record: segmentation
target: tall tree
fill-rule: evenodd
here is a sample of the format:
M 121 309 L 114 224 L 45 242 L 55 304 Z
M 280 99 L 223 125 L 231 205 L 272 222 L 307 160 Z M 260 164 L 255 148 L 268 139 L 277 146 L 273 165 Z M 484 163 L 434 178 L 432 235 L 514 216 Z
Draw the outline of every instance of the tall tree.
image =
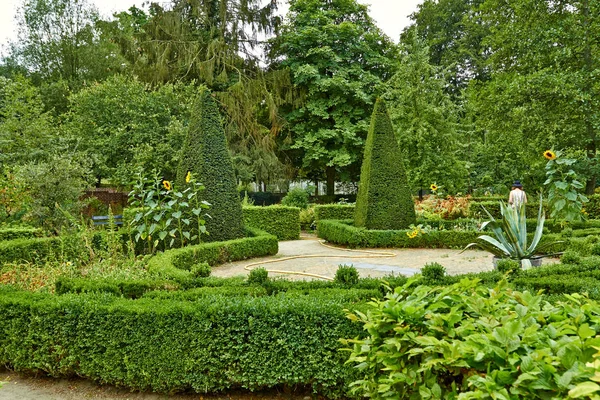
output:
M 301 107 L 289 109 L 285 116 L 292 141 L 291 148 L 301 151 L 301 175 L 320 177 L 324 170 L 327 181 L 327 195 L 333 195 L 336 175 L 354 170 L 361 160 L 363 147 L 368 127 L 368 120 L 375 98 L 381 87 L 381 83 L 391 75 L 395 49 L 391 41 L 377 27 L 368 14 L 368 8 L 354 0 L 291 0 L 287 23 L 282 28 L 281 32 L 271 43 L 271 57 L 282 66 L 290 69 L 295 87 L 303 93 L 304 103 Z
M 466 187 L 464 162 L 459 160 L 462 152 L 459 121 L 459 109 L 453 102 L 450 95 L 446 91 L 447 86 L 446 71 L 430 63 L 429 49 L 413 29 L 412 35 L 406 37 L 401 45 L 398 72 L 386 83 L 387 89 L 385 95 L 401 149 L 405 152 L 406 166 L 412 188 L 428 187 L 433 183 L 444 186 L 451 193 Z

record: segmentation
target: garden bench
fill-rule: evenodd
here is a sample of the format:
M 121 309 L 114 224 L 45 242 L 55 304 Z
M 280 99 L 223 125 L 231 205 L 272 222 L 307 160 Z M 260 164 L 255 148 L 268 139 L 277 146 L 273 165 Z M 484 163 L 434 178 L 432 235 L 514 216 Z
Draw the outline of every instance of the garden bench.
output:
M 109 216 L 92 216 L 92 219 L 94 226 L 107 225 L 109 224 Z M 123 225 L 123 215 L 113 215 L 113 217 L 114 225 L 121 226 Z

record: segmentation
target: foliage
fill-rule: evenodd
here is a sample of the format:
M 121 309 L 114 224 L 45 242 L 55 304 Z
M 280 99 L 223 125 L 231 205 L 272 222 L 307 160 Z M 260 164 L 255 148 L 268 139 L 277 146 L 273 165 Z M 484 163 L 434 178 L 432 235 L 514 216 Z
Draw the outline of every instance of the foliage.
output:
M 459 142 L 461 138 L 458 124 L 459 108 L 453 103 L 449 94 L 444 91 L 447 86 L 445 71 L 429 63 L 429 49 L 413 30 L 413 36 L 401 42 L 397 73 L 387 82 L 384 97 L 389 105 L 391 119 L 395 128 L 396 137 L 403 152 L 410 186 L 414 188 L 428 187 L 430 182 L 440 182 L 449 190 L 454 191 L 466 188 L 464 160 L 459 152 L 461 148 Z
M 352 285 L 358 283 L 359 279 L 359 274 L 357 269 L 352 265 L 348 265 L 342 264 L 337 267 L 336 273 L 334 277 L 334 281 L 340 284 L 345 285 Z
M 468 196 L 464 197 L 452 196 L 440 197 L 436 195 L 430 195 L 422 201 L 416 203 L 415 207 L 417 215 L 429 219 L 436 219 L 440 218 L 446 220 L 454 220 L 467 217 L 469 212 L 470 204 L 470 199 Z
M 198 277 L 204 278 L 210 276 L 211 272 L 211 268 L 209 264 L 205 262 L 202 262 L 192 266 L 190 270 L 193 276 Z
M 538 213 L 537 224 L 533 238 L 529 246 L 528 241 L 525 208 L 525 204 L 520 204 L 515 207 L 509 206 L 502 202 L 500 204 L 502 217 L 501 221 L 497 221 L 492 215 L 488 213 L 490 220 L 485 222 L 482 226 L 481 230 L 488 228 L 493 232 L 495 238 L 488 235 L 482 235 L 478 237 L 478 242 L 467 245 L 465 249 L 474 246 L 478 246 L 500 258 L 508 258 L 520 261 L 524 269 L 531 268 L 531 258 L 542 251 L 547 247 L 553 246 L 555 243 L 540 244 L 543 232 L 545 217 L 543 210 L 541 195 L 540 197 L 540 205 Z
M 31 200 L 30 209 L 26 219 L 52 232 L 59 232 L 70 225 L 68 215 L 79 215 L 84 203 L 81 199 L 84 190 L 89 188 L 92 180 L 90 172 L 83 162 L 65 155 L 56 155 L 45 161 L 25 163 L 15 168 L 14 172 L 16 180 L 21 186 L 26 187 Z
M 491 397 L 539 399 L 554 397 L 565 398 L 569 390 L 592 375 L 594 371 L 586 365 L 600 342 L 594 316 L 599 310 L 599 304 L 580 295 L 565 296 L 565 301 L 550 305 L 539 295 L 511 290 L 503 280 L 492 290 L 482 286 L 478 280 L 464 279 L 449 287 L 414 286 L 414 280 L 397 289 L 386 300 L 372 302 L 367 313 L 350 313 L 349 318 L 360 322 L 368 333 L 367 338 L 348 340 L 344 343 L 352 346 L 349 362 L 356 365 L 362 376 L 353 385 L 358 394 L 376 398 L 454 398 L 472 399 Z M 554 347 L 550 343 L 562 343 Z
M 288 191 L 287 195 L 282 199 L 281 204 L 285 206 L 293 207 L 297 207 L 301 209 L 305 209 L 308 207 L 309 199 L 309 193 L 305 190 L 301 188 L 293 188 L 292 190 Z
M 42 232 L 39 228 L 27 227 L 8 227 L 4 228 L 0 228 L 0 242 L 3 241 L 17 239 L 27 239 L 41 236 Z
M 561 151 L 551 154 L 555 157 L 548 160 L 545 168 L 547 180 L 543 183 L 548 187 L 548 206 L 550 210 L 550 217 L 553 218 L 568 221 L 580 221 L 584 219 L 583 210 L 584 203 L 588 202 L 587 197 L 580 193 L 581 189 L 584 189 L 584 184 L 578 181 L 578 177 L 572 166 L 577 160 L 569 158 L 564 158 Z
M 496 269 L 501 273 L 505 274 L 511 271 L 515 272 L 520 271 L 521 267 L 521 266 L 520 262 L 516 260 L 506 259 L 501 259 L 497 261 Z
M 307 296 L 302 293 L 268 297 L 228 296 L 218 292 L 192 302 L 177 300 L 144 298 L 133 301 L 102 293 L 53 295 L 2 290 L 0 295 L 0 314 L 9 317 L 0 319 L 0 363 L 10 365 L 17 371 L 40 371 L 52 376 L 76 375 L 135 390 L 168 393 L 182 392 L 211 393 L 240 388 L 255 390 L 284 386 L 303 387 L 333 399 L 341 397 L 346 393 L 346 385 L 354 379 L 353 370 L 345 365 L 338 338 L 355 336 L 360 333 L 357 326 L 344 318 L 342 309 L 355 306 L 352 301 L 325 293 Z M 66 356 L 57 358 L 57 351 Z
M 203 89 L 195 101 L 194 110 L 187 135 L 182 150 L 179 163 L 176 182 L 180 187 L 184 187 L 187 176 L 190 172 L 196 181 L 202 183 L 206 188 L 200 198 L 211 205 L 210 218 L 206 222 L 206 229 L 210 233 L 209 240 L 216 241 L 239 238 L 244 236 L 242 208 L 237 190 L 237 184 L 230 155 L 228 151 L 222 123 L 218 108 L 209 91 Z
M 0 175 L 0 220 L 4 222 L 16 222 L 22 220 L 30 209 L 31 205 L 31 198 L 27 189 L 24 183 L 18 181 L 12 172 L 5 171 L 4 175 Z
M 355 0 L 337 0 L 326 2 L 318 0 L 291 0 L 287 21 L 271 42 L 271 58 L 277 62 L 279 67 L 289 68 L 294 86 L 303 94 L 303 103 L 292 108 L 286 107 L 284 116 L 289 126 L 290 153 L 298 158 L 301 176 L 327 180 L 327 195 L 333 195 L 335 178 L 355 180 L 363 151 L 363 145 L 368 127 L 368 114 L 383 81 L 388 78 L 392 70 L 393 44 L 376 26 L 367 13 L 367 6 L 360 4 Z
M 318 220 L 340 220 L 351 219 L 354 217 L 355 209 L 355 205 L 326 204 L 327 205 L 315 205 L 314 208 L 315 218 L 318 222 Z
M 301 210 L 295 207 L 275 206 L 248 206 L 243 208 L 244 220 L 245 226 L 253 227 L 259 229 L 276 236 L 280 240 L 292 240 L 299 239 L 300 233 L 300 224 L 299 215 Z
M 250 284 L 255 284 L 262 285 L 266 283 L 269 279 L 268 275 L 268 271 L 264 268 L 263 267 L 259 267 L 259 268 L 252 269 L 248 275 L 247 282 Z
M 444 278 L 446 274 L 446 269 L 439 263 L 434 262 L 432 263 L 428 263 L 421 269 L 421 273 L 425 284 L 438 284 L 443 283 Z
M 194 243 L 200 243 L 202 235 L 206 233 L 205 220 L 206 215 L 204 211 L 210 207 L 208 203 L 199 199 L 205 189 L 203 185 L 194 181 L 190 178 L 187 187 L 182 191 L 177 191 L 169 181 L 161 180 L 155 172 L 153 179 L 147 177 L 140 171 L 129 195 L 129 204 L 137 210 L 135 216 L 127 222 L 136 242 L 142 242 L 147 250 L 152 254 L 161 243 L 161 248 L 171 248 L 177 245 L 181 247 Z
M 356 226 L 365 227 L 369 229 L 403 229 L 416 222 L 414 206 L 404 167 L 404 161 L 393 134 L 393 128 L 384 101 L 378 98 L 374 109 L 367 139 L 361 172 L 361 177 L 354 218 Z
M 305 209 L 301 209 L 299 215 L 299 219 L 301 230 L 313 230 L 316 228 L 315 221 L 316 223 L 315 208 L 316 207 L 312 206 Z

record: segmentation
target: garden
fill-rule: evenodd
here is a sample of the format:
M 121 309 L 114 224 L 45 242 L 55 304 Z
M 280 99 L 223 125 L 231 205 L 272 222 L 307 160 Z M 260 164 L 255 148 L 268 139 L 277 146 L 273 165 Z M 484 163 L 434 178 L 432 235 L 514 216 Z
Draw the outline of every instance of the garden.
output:
M 553 41 L 572 45 L 572 38 L 587 38 L 579 51 L 590 56 L 599 46 L 587 37 L 599 27 L 597 5 L 583 1 L 570 8 L 531 9 L 525 0 L 509 5 L 492 0 L 459 5 L 425 0 L 396 45 L 375 26 L 366 7 L 353 0 L 290 0 L 289 16 L 281 22 L 270 8 L 253 1 L 222 0 L 219 11 L 203 2 L 173 0 L 169 8 L 154 3 L 147 12 L 135 6 L 104 21 L 86 2 L 34 0 L 20 9 L 24 39 L 0 65 L 0 367 L 30 376 L 83 379 L 140 393 L 179 394 L 283 393 L 327 399 L 600 399 L 600 194 L 596 149 L 598 86 L 587 77 L 599 71 L 593 56 L 578 61 L 539 45 L 525 51 L 505 36 L 546 33 L 553 24 L 574 28 Z M 346 251 L 348 259 L 435 250 L 465 254 L 486 251 L 482 272 L 446 268 L 443 261 L 424 261 L 414 273 L 372 276 L 351 262 L 336 262 L 335 272 L 316 273 L 278 268 L 277 262 L 314 263 Z M 264 44 L 269 68 L 246 48 L 250 29 L 256 32 L 278 32 Z M 77 14 L 85 23 L 75 46 L 68 47 L 67 25 Z M 323 247 L 315 255 L 293 250 L 310 240 Z M 40 34 L 46 22 L 65 27 L 64 35 Z M 233 263 L 245 266 L 237 276 L 223 277 L 219 273 Z M 438 27 L 439 15 L 459 17 L 462 24 Z M 491 56 L 476 51 L 473 41 L 490 46 Z M 439 42 L 458 35 L 467 40 L 441 46 Z

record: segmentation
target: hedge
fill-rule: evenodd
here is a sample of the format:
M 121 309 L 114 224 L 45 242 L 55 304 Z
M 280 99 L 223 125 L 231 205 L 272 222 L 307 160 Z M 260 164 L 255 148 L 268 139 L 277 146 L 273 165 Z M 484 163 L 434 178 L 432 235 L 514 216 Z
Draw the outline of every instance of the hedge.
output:
M 413 202 L 404 165 L 404 157 L 398 146 L 393 127 L 383 99 L 377 99 L 374 109 L 365 145 L 354 219 L 356 226 L 365 227 L 369 229 L 405 229 L 416 222 L 416 216 Z
M 299 239 L 300 235 L 300 209 L 296 207 L 274 206 L 247 206 L 243 208 L 244 221 L 245 225 L 259 229 L 276 236 L 280 240 L 290 240 Z
M 43 236 L 41 229 L 32 227 L 11 227 L 9 228 L 4 228 L 0 229 L 0 241 L 4 241 L 18 239 L 26 239 Z
M 71 235 L 70 236 L 14 239 L 0 242 L 0 264 L 11 263 L 43 263 L 50 260 L 75 261 L 84 261 L 89 259 L 89 249 L 85 248 L 85 243 L 79 235 Z
M 228 148 L 222 121 L 217 104 L 213 99 L 210 92 L 205 89 L 199 95 L 194 104 L 188 133 L 184 142 L 177 171 L 177 185 L 181 188 L 185 187 L 187 174 L 191 172 L 193 178 L 204 185 L 205 189 L 201 194 L 201 199 L 209 202 L 212 206 L 206 212 L 212 217 L 206 219 L 206 228 L 209 234 L 206 240 L 213 241 L 229 240 L 244 237 L 242 206 L 240 200 L 232 160 Z
M 253 390 L 280 387 L 306 387 L 329 398 L 338 398 L 346 395 L 350 383 L 358 378 L 357 370 L 345 364 L 346 355 L 341 350 L 340 338 L 354 338 L 362 335 L 361 328 L 344 316 L 344 308 L 364 309 L 363 303 L 347 303 L 327 294 L 304 296 L 287 295 L 252 297 L 209 296 L 194 302 L 163 299 L 128 300 L 109 295 L 87 294 L 56 296 L 39 293 L 0 291 L 0 363 L 18 371 L 43 372 L 55 377 L 78 376 L 135 390 L 169 393 L 188 391 L 206 393 L 243 388 Z
M 258 229 L 246 227 L 249 237 L 220 242 L 211 242 L 164 251 L 149 259 L 147 267 L 150 272 L 166 279 L 187 280 L 191 278 L 190 268 L 197 263 L 206 262 L 212 266 L 232 261 L 242 260 L 254 257 L 273 255 L 278 252 L 278 241 L 276 237 Z
M 354 218 L 355 205 L 344 205 L 331 204 L 327 205 L 314 205 L 315 219 L 317 221 L 322 219 L 331 220 L 349 220 Z
M 483 207 L 495 218 L 501 218 L 500 207 L 498 201 L 487 201 L 483 202 L 470 202 L 468 212 L 468 216 L 471 218 L 479 218 L 488 219 L 487 215 L 483 209 Z M 537 218 L 539 209 L 539 201 L 529 201 L 526 206 L 526 212 L 527 218 Z M 549 212 L 544 204 L 546 215 L 548 217 Z
M 134 299 L 142 297 L 147 292 L 157 290 L 173 290 L 178 289 L 178 286 L 172 282 L 149 279 L 127 280 L 107 279 L 71 278 L 59 277 L 55 284 L 55 294 L 60 295 L 70 293 L 108 293 Z

